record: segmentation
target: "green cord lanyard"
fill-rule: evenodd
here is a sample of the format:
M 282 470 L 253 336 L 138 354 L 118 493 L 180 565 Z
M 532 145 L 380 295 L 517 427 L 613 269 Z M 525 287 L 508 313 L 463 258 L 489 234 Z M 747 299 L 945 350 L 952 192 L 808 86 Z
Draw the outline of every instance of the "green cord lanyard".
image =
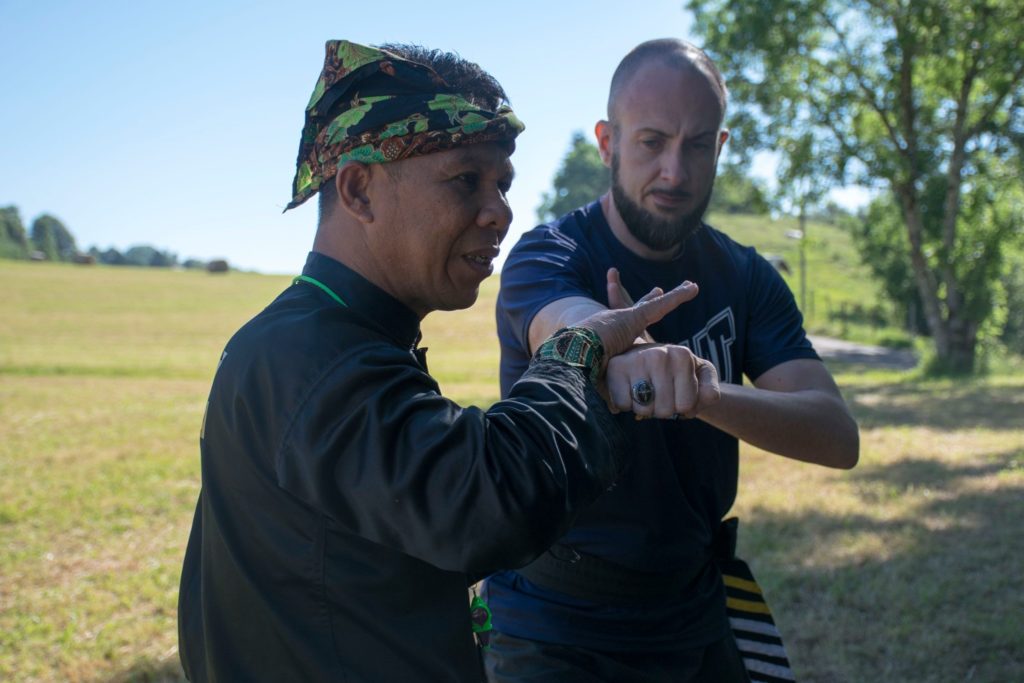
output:
M 490 609 L 486 603 L 477 593 L 476 587 L 472 586 L 473 597 L 470 605 L 472 633 L 476 636 L 479 646 L 483 649 L 489 649 L 490 645 L 490 633 L 492 629 L 492 614 Z
M 313 277 L 305 275 L 300 275 L 293 279 L 293 285 L 303 282 L 316 286 L 325 292 L 334 300 L 343 307 L 347 307 L 347 304 L 329 287 Z

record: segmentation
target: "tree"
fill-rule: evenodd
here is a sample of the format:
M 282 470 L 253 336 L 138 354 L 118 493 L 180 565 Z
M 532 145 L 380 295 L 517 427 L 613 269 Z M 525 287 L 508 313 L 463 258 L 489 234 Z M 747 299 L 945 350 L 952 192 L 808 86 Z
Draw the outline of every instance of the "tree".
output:
M 710 212 L 756 214 L 763 214 L 768 213 L 769 207 L 762 184 L 745 175 L 740 165 L 726 164 L 721 166 L 716 177 L 713 194 L 708 210 Z
M 607 191 L 610 186 L 610 171 L 602 162 L 597 147 L 586 140 L 582 132 L 577 131 L 572 138 L 569 151 L 564 159 L 554 179 L 552 193 L 545 193 L 537 210 L 538 219 L 543 222 L 556 218 L 576 208 L 592 201 Z
M 158 252 L 155 248 L 149 245 L 135 245 L 128 248 L 124 253 L 124 257 L 126 264 L 136 266 L 150 266 L 157 257 Z
M 107 265 L 127 265 L 128 263 L 123 254 L 115 248 L 111 247 L 101 252 L 98 248 L 94 246 L 88 252 L 95 257 L 99 263 Z
M 55 261 L 71 261 L 77 253 L 77 245 L 73 236 L 60 220 L 48 214 L 42 214 L 34 220 L 31 229 L 31 239 L 35 248 L 45 254 L 48 260 Z
M 1007 305 L 1005 306 L 1006 316 L 1000 335 L 1000 341 L 1008 348 L 1018 354 L 1024 355 L 1024 250 L 1014 254 L 1007 265 L 1003 281 Z
M 806 254 L 809 241 L 807 226 L 808 215 L 820 205 L 828 188 L 827 169 L 822 167 L 823 156 L 819 153 L 815 138 L 808 130 L 799 135 L 783 136 L 781 150 L 783 157 L 777 171 L 778 187 L 775 199 L 782 209 L 798 217 L 799 287 L 799 302 L 801 310 L 807 310 L 807 261 Z
M 739 111 L 740 139 L 753 148 L 785 149 L 786 143 L 808 135 L 816 144 L 817 176 L 833 185 L 850 181 L 887 190 L 899 219 L 915 285 L 940 365 L 955 373 L 973 369 L 978 332 L 992 309 L 992 280 L 1003 258 L 1003 243 L 995 238 L 1011 236 L 1013 229 L 998 219 L 995 204 L 1008 183 L 1021 176 L 1024 140 L 1024 4 L 1016 0 L 863 0 L 845 3 L 838 0 L 690 0 L 696 28 L 723 71 Z M 967 213 L 989 220 L 982 227 L 968 219 Z M 926 196 L 938 188 L 938 202 Z
M 155 253 L 150 261 L 149 265 L 153 267 L 175 267 L 178 263 L 177 255 L 171 252 L 162 250 L 156 250 Z
M 13 206 L 0 207 L 0 258 L 26 259 L 30 250 L 27 234 L 17 207 Z
M 917 334 L 927 333 L 927 328 L 923 321 L 921 301 L 915 284 L 901 216 L 890 195 L 884 195 L 872 201 L 861 218 L 853 221 L 852 237 L 863 262 L 879 281 L 888 299 L 896 305 L 898 312 L 905 322 L 905 327 Z
M 158 249 L 150 245 L 136 245 L 129 248 L 123 255 L 125 264 L 137 266 L 160 267 L 171 267 L 177 265 L 177 255 L 171 252 Z

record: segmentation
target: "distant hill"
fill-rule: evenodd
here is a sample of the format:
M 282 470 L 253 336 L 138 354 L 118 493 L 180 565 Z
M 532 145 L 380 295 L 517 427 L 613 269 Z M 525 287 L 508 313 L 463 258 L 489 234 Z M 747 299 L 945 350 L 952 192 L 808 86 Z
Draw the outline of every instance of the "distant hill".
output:
M 868 268 L 863 264 L 848 232 L 837 225 L 816 221 L 807 221 L 806 277 L 807 301 L 804 307 L 805 324 L 810 331 L 877 341 L 877 337 L 900 337 L 903 333 L 893 328 L 892 307 L 883 300 L 881 291 Z M 709 215 L 706 222 L 740 243 L 754 247 L 763 255 L 777 255 L 783 258 L 789 269 L 783 276 L 798 299 L 800 294 L 799 241 L 788 237 L 786 233 L 799 229 L 797 218 L 785 217 L 774 220 L 767 216 L 719 213 Z

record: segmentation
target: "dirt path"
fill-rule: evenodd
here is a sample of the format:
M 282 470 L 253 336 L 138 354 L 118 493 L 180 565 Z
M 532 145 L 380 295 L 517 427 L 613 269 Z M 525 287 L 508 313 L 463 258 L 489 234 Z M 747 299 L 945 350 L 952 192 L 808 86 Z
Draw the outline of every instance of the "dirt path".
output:
M 821 336 L 810 336 L 813 345 L 821 357 L 826 360 L 832 359 L 846 363 L 855 363 L 878 367 L 898 369 L 909 369 L 915 367 L 917 360 L 915 354 L 908 350 L 896 350 L 883 347 L 867 345 Z

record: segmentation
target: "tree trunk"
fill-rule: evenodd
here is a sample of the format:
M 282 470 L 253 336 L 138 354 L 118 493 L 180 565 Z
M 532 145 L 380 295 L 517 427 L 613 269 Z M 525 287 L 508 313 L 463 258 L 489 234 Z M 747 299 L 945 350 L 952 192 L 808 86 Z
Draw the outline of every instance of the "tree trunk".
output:
M 911 264 L 915 282 L 923 305 L 926 322 L 935 344 L 937 353 L 941 356 L 949 346 L 949 334 L 938 293 L 938 287 L 934 275 L 930 270 L 924 253 L 923 242 L 923 229 L 921 212 L 912 186 L 894 185 L 893 190 L 902 211 L 910 246 Z
M 964 314 L 964 308 L 959 306 L 954 310 L 939 297 L 937 277 L 929 267 L 923 248 L 923 229 L 922 218 L 913 188 L 904 186 L 894 186 L 893 190 L 901 207 L 910 245 L 911 263 L 915 282 L 922 301 L 928 329 L 932 336 L 936 357 L 936 369 L 944 373 L 957 374 L 971 373 L 974 369 L 977 335 L 977 324 L 967 319 Z
M 963 319 L 961 315 L 956 320 L 951 320 L 949 325 L 950 329 L 949 348 L 946 354 L 936 358 L 941 368 L 951 374 L 969 374 L 974 372 L 977 341 L 977 325 Z

